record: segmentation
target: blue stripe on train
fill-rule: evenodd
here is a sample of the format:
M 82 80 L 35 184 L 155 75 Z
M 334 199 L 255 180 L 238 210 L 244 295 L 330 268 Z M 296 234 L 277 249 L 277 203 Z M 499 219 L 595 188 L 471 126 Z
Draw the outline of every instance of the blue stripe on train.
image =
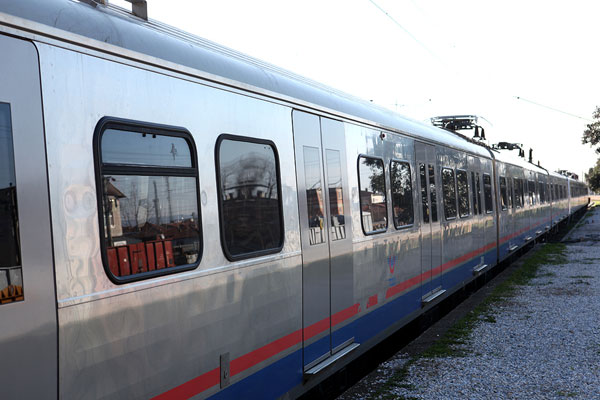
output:
M 211 399 L 232 399 L 277 398 L 303 383 L 302 358 L 302 348 L 269 365 L 253 374 L 215 394 Z M 340 339 L 354 337 L 356 343 L 364 343 L 409 314 L 421 308 L 422 288 L 418 286 L 399 297 L 376 308 L 372 311 L 332 333 Z M 481 255 L 445 273 L 442 277 L 442 285 L 444 289 L 451 289 L 455 286 L 463 283 L 472 277 L 472 269 L 479 264 Z M 496 253 L 496 248 L 484 254 L 484 263 L 495 263 Z M 325 337 L 310 345 L 308 351 L 312 347 L 321 347 L 324 343 L 329 341 L 329 337 Z

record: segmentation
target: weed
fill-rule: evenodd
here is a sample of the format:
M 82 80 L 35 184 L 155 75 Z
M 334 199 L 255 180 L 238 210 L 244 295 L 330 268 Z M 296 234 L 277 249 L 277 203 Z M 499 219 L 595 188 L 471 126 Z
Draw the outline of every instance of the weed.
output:
M 398 398 L 391 393 L 393 388 L 399 387 L 408 388 L 408 385 L 403 382 L 408 374 L 410 366 L 420 358 L 432 358 L 454 356 L 464 356 L 470 351 L 467 347 L 469 335 L 480 320 L 491 323 L 495 323 L 496 319 L 493 315 L 493 308 L 498 305 L 505 304 L 516 294 L 520 286 L 529 285 L 531 280 L 536 276 L 541 265 L 559 265 L 567 263 L 566 252 L 566 245 L 559 243 L 546 243 L 537 251 L 533 254 L 503 282 L 497 285 L 489 296 L 463 317 L 457 321 L 435 342 L 419 356 L 415 356 L 406 362 L 403 367 L 394 373 L 379 389 L 371 398 L 380 398 L 387 399 Z M 550 271 L 549 276 L 555 276 Z M 528 314 L 525 318 L 531 318 Z

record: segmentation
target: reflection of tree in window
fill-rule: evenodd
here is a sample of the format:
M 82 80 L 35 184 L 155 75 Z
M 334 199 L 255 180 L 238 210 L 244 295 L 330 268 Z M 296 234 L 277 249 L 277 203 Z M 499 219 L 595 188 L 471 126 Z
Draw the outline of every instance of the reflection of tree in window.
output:
M 462 170 L 456 170 L 457 184 L 458 196 L 459 216 L 462 218 L 467 217 L 470 211 L 469 208 L 468 178 L 467 172 Z
M 446 219 L 452 219 L 456 218 L 457 209 L 456 206 L 456 193 L 454 175 L 454 171 L 450 169 L 446 168 L 442 168 L 442 184 L 444 207 L 444 215 Z
M 387 207 L 385 191 L 385 181 L 383 161 L 379 159 L 361 156 L 359 159 L 359 174 L 360 198 L 363 227 L 366 233 L 381 230 L 387 229 Z
M 396 228 L 413 224 L 414 220 L 411 174 L 410 165 L 405 162 L 398 162 L 392 161 L 391 166 L 391 178 L 392 200 L 394 224 Z

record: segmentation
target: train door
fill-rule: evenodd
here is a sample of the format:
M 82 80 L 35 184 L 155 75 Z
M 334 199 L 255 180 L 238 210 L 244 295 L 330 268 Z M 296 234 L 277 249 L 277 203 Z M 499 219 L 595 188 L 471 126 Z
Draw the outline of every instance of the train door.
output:
M 39 398 L 57 398 L 57 340 L 56 303 L 51 243 L 44 137 L 42 116 L 38 58 L 36 50 L 32 43 L 0 35 L 0 54 L 4 55 L 0 61 L 0 397 L 4 399 Z
M 421 258 L 422 294 L 423 302 L 429 302 L 443 292 L 441 288 L 442 280 L 441 262 L 442 258 L 441 250 L 441 225 L 438 213 L 438 197 L 437 184 L 439 180 L 435 148 L 434 146 L 416 142 L 415 151 L 421 207 Z
M 348 185 L 347 185 L 344 129 L 342 123 L 303 112 L 293 111 L 293 118 L 299 210 L 303 263 L 302 283 L 303 287 L 303 362 L 305 374 L 314 374 L 342 355 L 357 347 L 351 334 L 343 329 L 335 330 L 336 324 L 343 322 L 342 316 L 354 305 L 354 284 Z

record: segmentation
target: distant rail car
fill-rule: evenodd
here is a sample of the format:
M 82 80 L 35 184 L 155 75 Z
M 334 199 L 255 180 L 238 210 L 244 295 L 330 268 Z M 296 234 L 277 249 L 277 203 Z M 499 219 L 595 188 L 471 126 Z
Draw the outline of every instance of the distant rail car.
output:
M 445 130 L 421 124 L 148 19 L 141 1 L 134 4 L 134 14 L 89 0 L 0 0 L 0 398 L 126 399 L 241 398 L 296 398 L 478 276 L 569 217 L 588 202 L 586 185 L 532 164 L 509 151 L 490 149 Z

